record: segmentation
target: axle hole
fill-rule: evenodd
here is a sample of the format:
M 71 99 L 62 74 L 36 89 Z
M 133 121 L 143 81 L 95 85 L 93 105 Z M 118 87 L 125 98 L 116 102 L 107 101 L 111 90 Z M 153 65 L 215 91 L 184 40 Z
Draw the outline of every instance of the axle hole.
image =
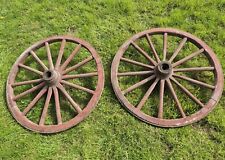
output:
M 52 76 L 52 72 L 48 71 L 46 73 L 46 78 L 50 78 Z
M 163 63 L 162 66 L 162 70 L 168 70 L 169 69 L 169 65 L 165 63 Z

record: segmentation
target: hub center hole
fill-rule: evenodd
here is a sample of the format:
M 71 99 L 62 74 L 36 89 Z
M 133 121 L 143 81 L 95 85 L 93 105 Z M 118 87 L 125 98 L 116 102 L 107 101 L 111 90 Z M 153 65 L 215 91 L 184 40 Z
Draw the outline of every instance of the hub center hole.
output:
M 49 78 L 53 77 L 52 76 L 52 72 L 48 71 L 46 73 L 46 77 Z
M 162 65 L 162 70 L 169 70 L 170 66 L 168 64 L 164 63 Z

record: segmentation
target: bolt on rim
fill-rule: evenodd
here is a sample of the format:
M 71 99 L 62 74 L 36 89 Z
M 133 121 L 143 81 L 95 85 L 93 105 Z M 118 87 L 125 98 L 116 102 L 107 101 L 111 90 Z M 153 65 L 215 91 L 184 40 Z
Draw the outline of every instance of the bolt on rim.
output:
M 24 51 L 16 61 L 12 67 L 7 80 L 6 91 L 8 107 L 14 118 L 24 127 L 33 131 L 44 133 L 54 133 L 66 130 L 76 125 L 86 118 L 96 105 L 101 95 L 104 85 L 104 73 L 101 61 L 95 49 L 87 42 L 83 40 L 69 36 L 55 36 L 43 40 L 36 43 Z M 90 95 L 89 99 L 86 106 L 81 107 L 72 96 L 73 93 L 67 91 L 66 87 L 73 91 L 78 90 L 86 93 Z M 85 80 L 93 77 L 97 77 L 95 89 L 91 89 L 68 81 L 70 80 L 83 79 Z M 41 98 L 45 99 L 41 106 L 42 110 L 38 118 L 38 122 L 34 122 L 27 117 L 28 113 L 34 109 Z M 67 101 L 74 113 L 74 116 L 64 121 L 62 114 L 62 107 L 66 105 L 61 102 Z M 55 111 L 54 115 L 56 120 L 56 124 L 46 124 L 46 118 L 49 113 L 49 107 L 51 103 L 51 100 L 54 101 L 54 107 Z M 24 71 L 24 70 L 29 72 L 38 76 L 38 78 L 34 79 L 30 76 L 32 80 L 28 79 L 17 82 L 16 79 L 19 73 Z M 87 65 L 93 61 L 95 67 L 93 72 L 83 73 L 74 73 L 74 72 Z M 16 104 L 24 99 L 28 101 L 25 96 L 35 93 L 35 95 L 33 99 L 29 101 L 28 105 L 23 110 Z M 89 56 L 79 60 L 75 65 L 73 61 L 78 56 L 83 48 Z M 16 87 L 26 86 L 32 84 L 31 88 L 17 94 L 14 93 Z M 40 59 L 37 53 L 42 48 L 47 56 L 47 63 Z M 31 58 L 32 63 L 36 63 L 40 69 L 36 69 L 23 63 L 29 58 Z M 67 57 L 64 52 L 64 51 L 67 45 L 75 45 Z M 60 47 L 58 51 L 52 51 L 50 47 L 56 43 L 59 43 Z M 57 52 L 55 63 L 54 62 L 53 55 Z M 87 85 L 91 87 L 91 84 Z
M 224 82 L 222 70 L 220 63 L 212 49 L 201 40 L 189 33 L 180 30 L 169 28 L 155 28 L 141 32 L 128 39 L 120 48 L 114 58 L 111 68 L 111 80 L 114 91 L 117 97 L 122 104 L 128 111 L 141 120 L 154 125 L 164 127 L 178 127 L 193 123 L 205 117 L 215 106 L 222 94 L 223 86 Z M 187 115 L 178 97 L 177 91 L 174 90 L 175 86 L 183 94 L 184 94 L 200 108 L 193 113 Z M 211 94 L 206 103 L 204 103 L 197 97 L 186 87 L 180 82 L 185 81 L 191 86 L 199 86 L 203 88 L 207 88 Z M 208 84 L 202 81 L 186 76 L 178 74 L 181 73 L 194 73 L 207 72 L 212 72 L 214 80 L 213 84 Z M 168 91 L 170 97 L 176 105 L 175 112 L 180 116 L 175 118 L 171 117 L 165 117 L 164 110 L 172 106 L 165 106 L 165 91 Z M 155 107 L 156 113 L 155 115 L 150 115 L 144 112 L 142 108 L 149 108 L 145 104 L 155 91 L 156 93 L 158 89 L 157 97 L 159 98 Z M 192 62 L 194 58 L 200 55 L 204 55 L 210 65 L 202 67 L 198 66 L 186 67 L 182 68 L 179 66 Z M 135 106 L 128 98 L 129 94 L 143 86 L 147 86 L 147 90 Z M 124 89 L 121 89 L 122 84 L 120 79 L 127 76 L 130 79 L 137 76 L 141 76 L 145 78 Z M 197 48 L 197 49 L 179 59 L 178 58 L 187 43 L 189 43 Z M 169 43 L 168 38 L 172 37 L 180 38 L 176 46 L 170 55 L 168 55 Z M 123 66 L 133 65 L 131 66 L 142 67 L 142 71 L 118 71 L 122 63 L 126 64 Z M 134 57 L 140 54 L 146 63 L 125 57 L 130 47 L 134 48 L 129 54 Z M 160 51 L 156 49 L 153 38 L 159 36 L 162 40 Z M 146 42 L 147 46 L 143 47 L 140 45 L 142 40 Z M 145 49 L 149 49 L 150 55 Z M 158 55 L 161 50 L 161 56 Z M 134 100 L 136 95 L 133 95 Z

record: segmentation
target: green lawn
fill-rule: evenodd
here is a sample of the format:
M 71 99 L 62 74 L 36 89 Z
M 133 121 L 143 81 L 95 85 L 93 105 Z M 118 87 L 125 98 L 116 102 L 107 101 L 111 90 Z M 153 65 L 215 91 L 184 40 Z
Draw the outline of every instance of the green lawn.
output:
M 216 108 L 205 118 L 198 122 L 188 126 L 174 129 L 166 129 L 153 126 L 145 123 L 139 120 L 127 112 L 118 101 L 113 91 L 110 80 L 110 69 L 112 60 L 120 46 L 130 37 L 134 34 L 147 29 L 157 27 L 171 27 L 180 29 L 191 33 L 202 39 L 213 49 L 220 61 L 225 72 L 225 0 L 213 0 L 209 1 L 201 0 L 177 0 L 172 2 L 171 0 L 158 1 L 146 0 L 122 0 L 118 1 L 110 0 L 89 0 L 71 1 L 67 0 L 53 1 L 42 0 L 38 1 L 27 0 L 22 2 L 22 0 L 15 0 L 10 2 L 5 0 L 0 0 L 0 96 L 0 147 L 0 159 L 120 159 L 198 159 L 225 159 L 225 95 L 223 94 L 221 99 Z M 95 47 L 102 59 L 105 73 L 105 87 L 100 100 L 94 111 L 80 124 L 68 130 L 58 134 L 50 135 L 42 135 L 25 129 L 18 124 L 12 117 L 6 105 L 5 90 L 6 80 L 11 67 L 19 55 L 33 43 L 46 37 L 54 35 L 63 35 L 68 34 L 84 39 L 89 42 Z M 185 99 L 180 100 L 188 106 Z M 137 96 L 142 91 L 137 91 Z

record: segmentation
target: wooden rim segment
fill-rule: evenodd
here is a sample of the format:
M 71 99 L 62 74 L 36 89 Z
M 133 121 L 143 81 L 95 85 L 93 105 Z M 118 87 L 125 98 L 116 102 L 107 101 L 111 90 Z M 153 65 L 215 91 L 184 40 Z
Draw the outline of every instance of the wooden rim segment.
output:
M 54 133 L 58 132 L 63 131 L 72 127 L 79 123 L 86 118 L 95 106 L 100 98 L 104 85 L 104 72 L 102 64 L 99 56 L 94 48 L 87 42 L 83 40 L 69 36 L 55 36 L 43 40 L 36 43 L 24 51 L 16 61 L 12 67 L 8 77 L 6 88 L 6 92 L 8 107 L 13 116 L 21 125 L 30 130 L 42 133 Z M 85 107 L 81 109 L 79 105 L 69 94 L 64 87 L 64 84 L 72 89 L 77 89 L 81 91 L 86 92 L 92 96 L 89 101 Z M 63 122 L 60 107 L 60 96 L 60 92 L 64 97 L 71 105 L 76 113 L 76 116 L 69 120 Z M 26 117 L 27 114 L 43 96 L 46 96 L 42 112 L 40 116 L 39 123 L 35 123 Z M 93 77 L 93 76 L 97 77 L 97 84 L 94 90 L 89 89 L 74 83 L 68 82 L 68 79 L 82 78 Z M 40 78 L 32 80 L 28 80 L 20 82 L 15 82 L 16 77 L 20 69 L 24 69 L 34 73 L 40 76 Z M 90 62 L 90 61 L 94 61 L 96 66 L 96 72 L 78 74 L 70 75 L 68 73 Z M 55 115 L 57 120 L 57 124 L 53 124 L 47 125 L 45 122 L 49 105 L 51 98 L 55 103 Z M 38 91 L 38 93 L 32 101 L 28 105 L 24 110 L 20 110 L 17 105 L 17 103 L 20 99 L 26 95 L 35 92 L 33 91 Z M 73 67 L 68 67 L 69 65 L 76 56 L 76 55 L 82 47 L 86 49 L 90 54 L 90 57 L 87 58 L 72 66 Z M 60 46 L 55 64 L 53 62 L 50 44 L 51 44 L 56 42 L 61 43 Z M 63 62 L 62 58 L 64 53 L 64 49 L 67 44 L 68 43 L 76 44 L 76 46 L 71 54 Z M 40 71 L 24 64 L 24 62 L 28 57 L 32 57 L 34 61 L 38 63 L 42 67 L 43 71 Z M 43 48 L 46 50 L 48 65 L 44 64 L 44 62 L 37 56 L 39 55 L 34 52 L 39 49 Z M 15 95 L 14 90 L 15 87 L 24 85 L 28 85 L 28 84 L 32 84 L 35 86 L 19 94 Z
M 117 97 L 122 104 L 128 111 L 141 120 L 154 125 L 164 127 L 178 127 L 190 124 L 204 118 L 215 106 L 222 94 L 224 82 L 222 70 L 220 63 L 212 49 L 200 39 L 186 32 L 180 30 L 169 28 L 154 28 L 138 33 L 126 41 L 119 49 L 113 60 L 111 67 L 111 80 L 114 91 Z M 185 87 L 180 83 L 179 83 L 177 79 L 189 82 L 194 85 L 198 85 L 212 90 L 212 94 L 207 103 L 203 103 L 196 97 Z M 190 115 L 186 115 L 175 91 L 173 86 L 177 85 L 181 92 L 185 94 L 195 103 L 201 107 L 201 109 Z M 177 107 L 177 111 L 180 115 L 180 118 L 163 118 L 164 98 L 164 91 L 166 87 L 170 93 L 171 98 L 173 99 Z M 208 71 L 213 72 L 214 78 L 214 86 L 185 76 L 178 75 L 177 72 L 193 72 L 195 71 Z M 159 90 L 159 102 L 157 110 L 157 116 L 150 116 L 142 111 L 143 106 L 156 88 Z M 151 84 L 146 92 L 140 101 L 136 106 L 130 103 L 126 96 L 128 93 L 150 81 L 151 81 Z M 211 66 L 203 67 L 179 68 L 180 65 L 192 59 L 194 57 L 199 55 L 204 54 L 207 58 Z M 120 87 L 119 77 L 124 76 L 143 76 L 148 74 L 147 78 L 122 91 Z M 147 64 L 124 57 L 124 54 L 131 45 L 138 52 L 145 57 L 149 64 Z M 175 61 L 176 56 L 178 55 L 180 51 L 187 42 L 189 42 L 196 46 L 198 50 L 179 60 Z M 135 66 L 140 66 L 149 70 L 145 70 L 136 72 L 127 72 L 119 73 L 118 69 L 121 61 Z M 177 47 L 171 56 L 167 59 L 168 39 L 169 36 L 177 37 L 181 39 Z M 163 40 L 162 53 L 162 58 L 160 59 L 151 38 L 155 35 L 161 35 Z M 137 41 L 142 38 L 147 40 L 152 56 L 139 46 Z

